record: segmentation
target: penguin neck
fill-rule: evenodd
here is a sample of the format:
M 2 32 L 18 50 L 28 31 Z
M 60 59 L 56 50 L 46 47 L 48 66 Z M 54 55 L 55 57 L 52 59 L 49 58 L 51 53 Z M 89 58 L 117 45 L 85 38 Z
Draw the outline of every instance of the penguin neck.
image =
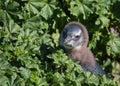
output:
M 94 66 L 96 61 L 95 60 L 93 55 L 91 51 L 85 46 L 78 46 L 72 49 L 67 51 L 66 54 L 71 58 L 76 61 L 79 61 L 82 65 L 83 63 L 89 65 L 90 66 Z

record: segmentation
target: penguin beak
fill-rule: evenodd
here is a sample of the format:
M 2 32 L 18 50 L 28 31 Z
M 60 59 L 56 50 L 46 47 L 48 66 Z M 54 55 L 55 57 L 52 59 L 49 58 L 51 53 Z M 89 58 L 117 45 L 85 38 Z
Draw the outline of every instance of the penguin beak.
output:
M 71 49 L 73 46 L 73 42 L 72 44 L 73 40 L 69 37 L 68 37 L 64 40 L 63 44 L 64 42 L 64 47 L 68 49 Z

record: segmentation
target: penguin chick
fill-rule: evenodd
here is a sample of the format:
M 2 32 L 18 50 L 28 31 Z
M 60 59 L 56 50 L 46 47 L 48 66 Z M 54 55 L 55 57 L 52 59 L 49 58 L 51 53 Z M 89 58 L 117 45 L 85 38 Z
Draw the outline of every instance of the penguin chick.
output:
M 61 46 L 64 50 L 65 52 L 68 56 L 69 57 L 76 61 L 79 61 L 81 66 L 82 66 L 83 70 L 92 72 L 93 73 L 96 75 L 97 74 L 105 74 L 105 73 L 99 65 L 94 58 L 93 53 L 87 48 L 88 40 L 89 42 L 88 38 L 89 39 L 87 30 L 81 23 L 75 22 L 71 22 L 67 24 L 64 28 L 60 36 L 59 41 L 59 46 Z

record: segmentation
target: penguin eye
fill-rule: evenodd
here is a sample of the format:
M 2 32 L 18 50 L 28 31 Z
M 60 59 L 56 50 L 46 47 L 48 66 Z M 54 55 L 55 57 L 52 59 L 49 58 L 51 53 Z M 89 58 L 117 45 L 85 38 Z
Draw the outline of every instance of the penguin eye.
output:
M 80 38 L 80 35 L 76 35 L 75 38 L 78 38 L 76 39 Z

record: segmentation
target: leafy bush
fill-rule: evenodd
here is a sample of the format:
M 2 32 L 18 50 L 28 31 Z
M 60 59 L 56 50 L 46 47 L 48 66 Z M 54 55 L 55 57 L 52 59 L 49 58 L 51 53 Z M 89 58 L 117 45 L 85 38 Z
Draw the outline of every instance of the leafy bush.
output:
M 18 0 L 1 0 L 0 3 L 0 86 L 82 86 L 86 85 L 91 86 L 117 86 L 120 82 L 120 65 L 119 61 L 120 57 L 120 36 L 113 32 L 117 32 L 119 34 L 120 29 L 120 22 L 119 7 L 120 3 L 119 0 L 61 0 Z M 83 72 L 82 68 L 77 63 L 73 61 L 65 55 L 63 51 L 59 49 L 57 49 L 59 36 L 65 24 L 71 21 L 77 21 L 83 23 L 87 27 L 89 34 L 90 38 L 89 47 L 95 55 L 96 59 L 110 76 L 113 76 L 113 78 L 107 78 L 103 75 L 96 76 L 88 72 Z M 111 27 L 114 31 L 111 31 Z

